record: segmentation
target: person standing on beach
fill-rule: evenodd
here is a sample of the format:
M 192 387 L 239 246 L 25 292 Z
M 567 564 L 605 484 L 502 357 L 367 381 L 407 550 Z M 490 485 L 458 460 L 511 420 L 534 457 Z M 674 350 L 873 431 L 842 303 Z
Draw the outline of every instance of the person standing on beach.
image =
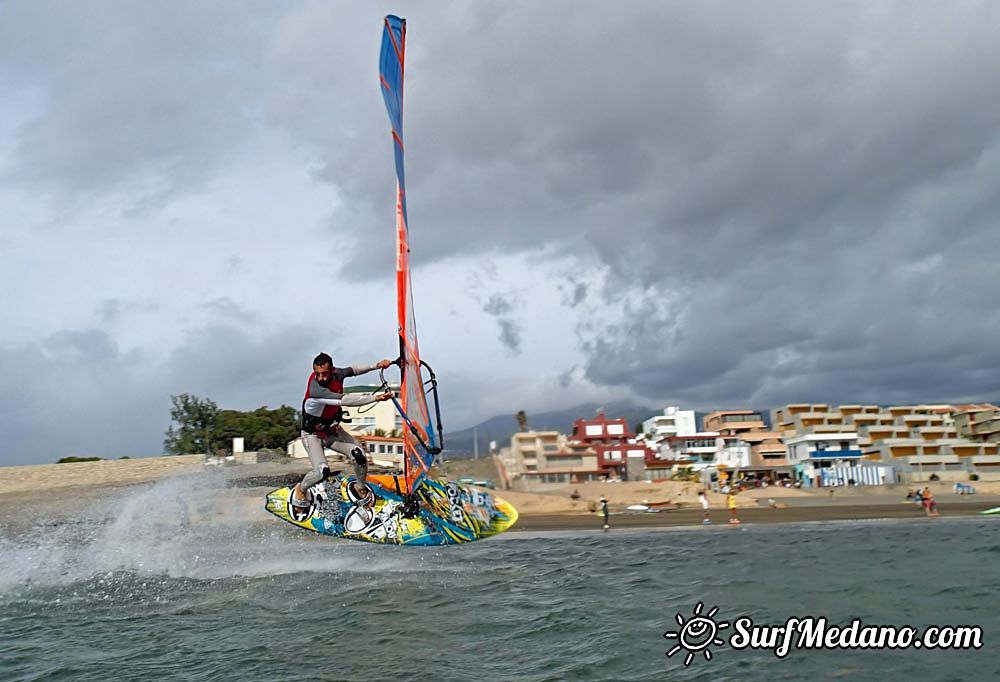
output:
M 600 498 L 600 507 L 603 514 L 603 527 L 605 530 L 609 529 L 609 508 L 607 499 L 602 495 Z
M 938 516 L 939 514 L 937 502 L 934 499 L 929 487 L 924 487 L 922 494 L 922 504 L 926 516 Z
M 340 425 L 344 407 L 353 407 L 391 399 L 392 393 L 388 391 L 375 395 L 344 395 L 343 383 L 345 378 L 364 374 L 377 369 L 384 369 L 394 363 L 386 358 L 373 365 L 361 365 L 338 368 L 333 366 L 332 358 L 327 353 L 320 353 L 313 361 L 313 370 L 307 381 L 307 387 L 302 406 L 301 436 L 309 457 L 312 468 L 294 488 L 290 501 L 300 516 L 305 516 L 311 504 L 312 488 L 330 476 L 330 468 L 323 449 L 328 448 L 350 459 L 356 476 L 349 489 L 357 499 L 359 508 L 369 510 L 374 501 L 374 493 L 366 482 L 368 463 L 365 451 L 355 438 Z
M 730 516 L 729 521 L 730 524 L 740 524 L 740 521 L 737 516 L 736 494 L 734 490 L 730 490 L 727 499 L 727 504 Z
M 704 490 L 699 491 L 699 498 L 701 506 L 703 510 L 703 524 L 708 525 L 712 523 L 710 519 L 709 502 L 706 494 Z

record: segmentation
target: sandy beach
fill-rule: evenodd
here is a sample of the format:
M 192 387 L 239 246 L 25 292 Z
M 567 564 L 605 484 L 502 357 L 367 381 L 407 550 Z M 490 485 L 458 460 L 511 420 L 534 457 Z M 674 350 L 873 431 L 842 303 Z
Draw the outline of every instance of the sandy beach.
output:
M 42 522 L 61 523 L 107 506 L 106 499 L 122 499 L 155 483 L 181 498 L 190 495 L 191 516 L 205 515 L 253 523 L 270 521 L 262 502 L 267 491 L 297 481 L 308 465 L 298 460 L 267 463 L 206 466 L 201 455 L 0 468 L 0 529 Z M 702 512 L 697 499 L 697 483 L 665 482 L 661 483 L 594 483 L 556 488 L 544 494 L 509 491 L 498 492 L 518 509 L 521 518 L 510 532 L 550 530 L 599 529 L 603 520 L 595 512 L 597 499 L 603 494 L 611 504 L 611 529 L 701 526 Z M 739 518 L 744 525 L 878 519 L 927 519 L 917 504 L 905 501 L 906 486 L 811 491 L 780 488 L 748 490 L 737 496 Z M 995 483 L 978 486 L 976 495 L 956 495 L 947 483 L 931 484 L 943 517 L 976 515 L 983 510 L 1000 505 L 1000 494 Z M 710 493 L 712 525 L 728 527 L 724 495 Z M 629 511 L 629 504 L 661 504 L 659 512 Z M 569 497 L 575 491 L 580 499 Z

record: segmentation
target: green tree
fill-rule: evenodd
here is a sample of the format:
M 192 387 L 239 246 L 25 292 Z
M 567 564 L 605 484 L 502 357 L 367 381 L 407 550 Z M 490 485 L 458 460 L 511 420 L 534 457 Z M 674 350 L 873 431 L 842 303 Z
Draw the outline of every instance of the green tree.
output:
M 175 455 L 199 453 L 211 453 L 215 442 L 214 435 L 219 413 L 216 403 L 209 399 L 201 399 L 186 393 L 171 397 L 171 423 L 166 433 L 164 448 L 167 453 Z
M 164 447 L 169 454 L 203 453 L 214 454 L 221 449 L 230 450 L 233 438 L 244 437 L 244 448 L 249 451 L 256 451 L 268 448 L 284 450 L 288 442 L 298 437 L 300 429 L 300 415 L 295 408 L 284 405 L 276 409 L 261 407 L 252 411 L 222 410 L 210 399 L 203 399 L 187 394 L 172 397 L 171 424 L 167 432 Z
M 275 410 L 261 407 L 249 412 L 233 410 L 220 410 L 217 421 L 214 441 L 217 446 L 231 444 L 233 438 L 242 437 L 247 451 L 255 451 L 267 448 L 271 448 L 284 450 L 288 442 L 299 436 L 300 426 L 299 412 L 291 407 L 283 405 Z

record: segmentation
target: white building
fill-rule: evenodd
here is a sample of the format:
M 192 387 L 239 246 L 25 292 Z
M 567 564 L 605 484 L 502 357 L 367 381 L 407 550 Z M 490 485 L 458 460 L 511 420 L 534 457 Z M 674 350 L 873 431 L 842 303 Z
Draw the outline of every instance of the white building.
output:
M 715 466 L 722 468 L 727 468 L 733 470 L 743 468 L 747 468 L 751 466 L 751 447 L 749 443 L 739 440 L 732 440 L 726 439 L 724 446 L 715 453 Z
M 683 436 L 692 435 L 697 432 L 696 418 L 694 410 L 682 410 L 676 406 L 666 406 L 662 415 L 657 415 L 646 420 L 642 424 L 642 431 L 646 436 L 646 440 L 650 442 L 657 442 L 664 438 L 672 436 Z
M 666 437 L 657 443 L 659 449 L 657 459 L 667 462 L 671 462 L 683 467 L 690 467 L 696 470 L 715 465 L 717 453 L 723 448 L 724 440 L 719 432 L 695 432 L 690 434 Z
M 402 419 L 391 400 L 386 400 L 358 407 L 343 408 L 350 422 L 343 422 L 342 426 L 355 436 L 374 433 L 378 428 L 386 434 L 390 434 L 394 432 L 401 433 L 404 426 Z M 345 394 L 368 393 L 376 392 L 379 386 L 357 386 L 345 387 Z M 399 386 L 390 384 L 390 388 L 398 398 L 399 394 Z
M 792 464 L 799 464 L 810 461 L 840 459 L 860 459 L 861 451 L 858 445 L 858 434 L 854 432 L 834 432 L 832 433 L 813 433 L 800 435 L 785 439 L 788 455 L 788 461 Z
M 789 463 L 795 466 L 797 476 L 808 487 L 851 485 L 878 485 L 895 483 L 895 469 L 890 466 L 882 466 L 861 459 L 862 453 L 858 444 L 858 434 L 854 432 L 831 432 L 798 435 L 785 439 Z

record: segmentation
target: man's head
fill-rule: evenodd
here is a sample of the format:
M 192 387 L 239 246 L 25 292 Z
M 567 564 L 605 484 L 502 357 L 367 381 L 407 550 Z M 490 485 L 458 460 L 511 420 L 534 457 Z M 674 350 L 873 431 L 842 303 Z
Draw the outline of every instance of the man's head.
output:
M 328 383 L 332 375 L 333 366 L 331 357 L 325 353 L 320 353 L 313 359 L 313 370 L 316 376 L 317 381 L 322 385 Z

